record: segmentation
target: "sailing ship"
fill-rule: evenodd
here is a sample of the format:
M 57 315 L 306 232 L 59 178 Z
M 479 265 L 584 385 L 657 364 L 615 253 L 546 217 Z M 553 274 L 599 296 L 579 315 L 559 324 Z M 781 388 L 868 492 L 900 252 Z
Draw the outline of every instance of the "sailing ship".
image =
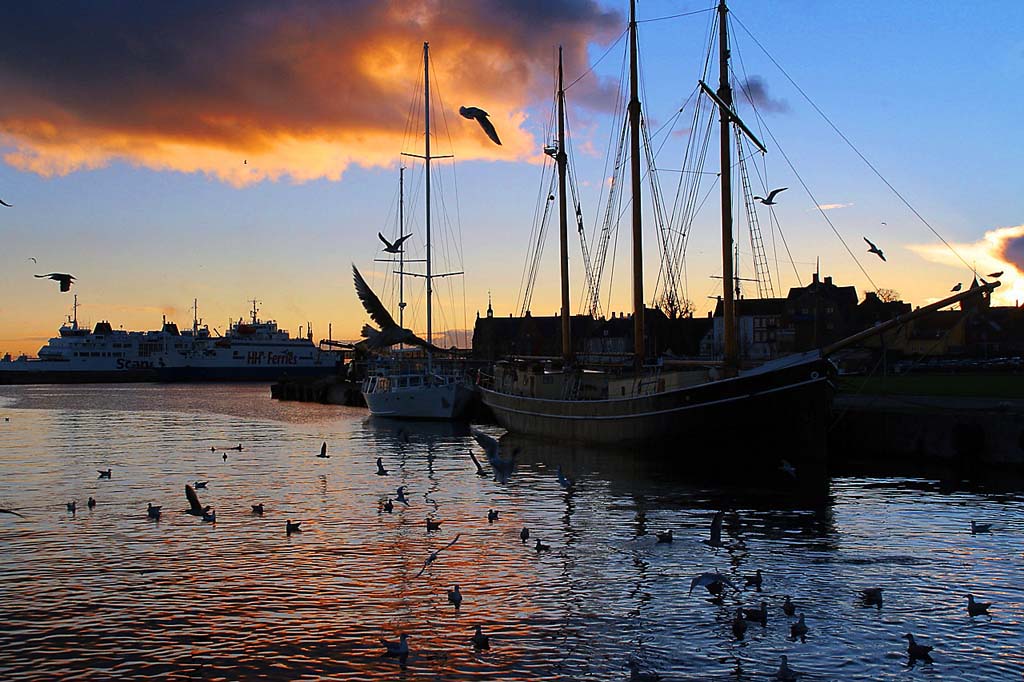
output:
M 404 250 L 399 249 L 399 324 L 395 323 L 356 271 L 357 291 L 368 313 L 383 327 L 393 326 L 401 332 L 408 332 L 404 337 L 422 341 L 403 328 L 405 303 L 403 279 L 408 275 L 423 277 L 426 285 L 426 313 L 427 333 L 425 342 L 418 348 L 392 350 L 388 356 L 369 363 L 362 387 L 362 392 L 370 412 L 374 416 L 408 419 L 459 419 L 466 413 L 474 394 L 473 386 L 455 364 L 437 362 L 434 356 L 440 349 L 433 345 L 433 279 L 463 274 L 459 272 L 434 273 L 432 269 L 431 192 L 431 160 L 440 157 L 431 155 L 429 53 L 429 43 L 423 42 L 424 81 L 424 154 L 408 154 L 423 159 L 425 190 L 425 275 L 405 272 Z M 399 220 L 399 239 L 403 228 L 402 209 Z
M 528 436 L 597 445 L 619 445 L 656 442 L 697 447 L 703 441 L 720 453 L 732 442 L 743 447 L 736 454 L 751 453 L 762 459 L 765 450 L 785 446 L 788 460 L 824 466 L 827 426 L 837 371 L 829 356 L 870 334 L 876 334 L 914 317 L 962 300 L 956 295 L 826 348 L 783 357 L 749 369 L 741 368 L 734 291 L 731 137 L 733 126 L 764 149 L 736 113 L 730 84 L 728 24 L 725 0 L 718 3 L 719 85 L 715 92 L 701 81 L 701 89 L 713 102 L 719 113 L 721 209 L 722 301 L 724 316 L 724 351 L 720 364 L 667 369 L 667 364 L 645 365 L 644 306 L 641 233 L 640 106 L 637 81 L 637 38 L 635 0 L 631 0 L 629 21 L 630 81 L 629 120 L 632 192 L 633 371 L 623 373 L 580 367 L 574 358 L 570 334 L 565 176 L 567 159 L 564 134 L 565 98 L 560 55 L 557 88 L 558 138 L 554 144 L 559 183 L 562 349 L 562 367 L 535 361 L 497 363 L 491 375 L 481 375 L 479 384 L 482 400 L 507 431 Z M 999 285 L 994 283 L 965 294 L 975 295 Z

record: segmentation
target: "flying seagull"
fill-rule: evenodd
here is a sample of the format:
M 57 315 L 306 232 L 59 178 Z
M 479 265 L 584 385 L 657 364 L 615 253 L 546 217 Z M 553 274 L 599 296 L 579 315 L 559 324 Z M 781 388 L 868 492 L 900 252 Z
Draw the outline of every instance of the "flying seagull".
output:
M 26 518 L 21 514 L 16 511 L 8 509 L 0 509 L 0 513 L 5 513 L 14 515 L 22 518 Z
M 459 110 L 460 115 L 467 119 L 476 120 L 487 135 L 495 144 L 501 146 L 502 144 L 494 127 L 488 118 L 489 114 L 485 111 L 477 107 L 468 107 L 462 106 Z
M 411 233 L 400 237 L 393 243 L 385 238 L 382 233 L 378 232 L 379 239 L 385 244 L 384 252 L 396 254 L 402 252 L 402 245 L 411 235 Z
M 38 263 L 37 259 L 34 257 L 28 257 L 27 260 L 31 260 L 34 263 Z
M 691 595 L 694 588 L 702 586 L 707 588 L 708 592 L 716 596 L 721 594 L 724 586 L 727 586 L 734 590 L 738 588 L 723 574 L 716 572 L 705 572 L 692 579 L 689 591 Z
M 191 485 L 185 484 L 185 493 L 191 507 L 186 512 L 195 516 L 203 516 L 210 510 L 209 506 L 204 507 L 201 504 L 197 494 Z
M 996 271 L 998 272 L 989 273 L 988 277 L 995 278 L 1001 277 L 1004 273 L 1004 271 Z
M 355 345 L 366 349 L 375 350 L 386 348 L 400 343 L 422 347 L 432 351 L 441 351 L 441 349 L 415 335 L 411 330 L 399 327 L 360 274 L 357 268 L 353 265 L 354 282 L 358 296 L 371 319 L 380 326 L 380 330 L 375 329 L 369 325 L 364 325 L 361 332 L 364 340 Z
M 69 291 L 73 281 L 75 280 L 75 277 L 69 274 L 63 273 L 49 273 L 42 275 L 33 275 L 37 278 L 48 278 L 60 283 L 60 291 L 65 292 Z
M 429 565 L 436 561 L 440 552 L 451 547 L 457 542 L 461 535 L 462 534 L 457 534 L 453 540 L 446 545 L 437 550 L 431 552 L 425 560 L 420 572 L 415 576 L 419 578 Z
M 949 291 L 954 292 L 959 292 L 962 288 L 962 282 L 959 282 Z
M 787 187 L 781 187 L 783 188 L 778 188 L 771 191 L 765 199 L 765 197 L 755 196 L 753 198 L 761 202 L 762 204 L 770 206 L 771 205 L 776 205 L 774 199 L 779 193 L 788 189 Z
M 710 529 L 710 536 L 708 540 L 703 540 L 704 543 L 712 547 L 721 547 L 722 545 L 721 537 L 722 523 L 724 512 L 718 510 L 713 517 Z
M 886 261 L 884 254 L 875 244 L 865 237 L 864 236 L 864 241 L 868 244 L 870 248 L 868 250 L 869 253 L 875 253 L 882 261 Z
M 0 204 L 7 207 L 13 207 L 12 205 L 0 199 Z

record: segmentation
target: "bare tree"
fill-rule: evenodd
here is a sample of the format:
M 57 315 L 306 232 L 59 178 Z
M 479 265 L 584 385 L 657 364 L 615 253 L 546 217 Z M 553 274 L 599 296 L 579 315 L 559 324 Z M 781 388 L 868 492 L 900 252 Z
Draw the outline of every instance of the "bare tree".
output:
M 876 292 L 879 299 L 883 302 L 888 303 L 901 301 L 901 296 L 899 292 L 890 288 L 881 288 Z
M 677 296 L 674 292 L 666 291 L 658 299 L 657 305 L 670 319 L 685 318 L 692 318 L 694 311 L 694 305 L 689 299 Z

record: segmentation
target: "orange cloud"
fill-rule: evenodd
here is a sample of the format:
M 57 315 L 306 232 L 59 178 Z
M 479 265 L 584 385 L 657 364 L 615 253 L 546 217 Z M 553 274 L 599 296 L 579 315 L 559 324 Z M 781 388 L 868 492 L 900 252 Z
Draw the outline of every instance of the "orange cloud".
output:
M 308 0 L 294 4 L 266 0 L 210 2 L 183 0 L 173 3 L 90 3 L 84 11 L 67 10 L 59 4 L 31 3 L 7 22 L 0 50 L 0 141 L 7 149 L 3 159 L 16 168 L 48 176 L 101 167 L 117 160 L 158 170 L 203 173 L 238 186 L 266 179 L 337 179 L 353 164 L 367 167 L 392 165 L 400 151 L 419 151 L 422 143 L 422 124 L 409 121 L 422 113 L 422 41 L 431 41 L 434 141 L 438 153 L 454 153 L 462 160 L 524 160 L 538 155 L 538 141 L 526 129 L 531 107 L 548 99 L 557 44 L 564 44 L 567 74 L 585 71 L 589 44 L 613 40 L 621 28 L 622 18 L 599 8 L 594 0 L 529 1 L 469 0 L 401 2 Z M 488 111 L 504 145 L 493 146 L 474 122 L 458 116 L 459 105 L 476 105 Z M 594 107 L 612 87 L 589 78 L 574 88 L 574 102 Z
M 999 305 L 1015 305 L 1016 301 L 1024 300 L 1024 224 L 986 231 L 982 239 L 972 243 L 952 243 L 951 246 L 968 262 L 975 264 L 980 276 L 985 277 L 990 273 L 1002 271 L 1002 275 L 998 278 L 1003 285 L 993 292 L 993 301 Z M 922 245 L 907 245 L 910 249 L 929 261 L 963 268 L 963 263 L 944 244 L 924 244 Z

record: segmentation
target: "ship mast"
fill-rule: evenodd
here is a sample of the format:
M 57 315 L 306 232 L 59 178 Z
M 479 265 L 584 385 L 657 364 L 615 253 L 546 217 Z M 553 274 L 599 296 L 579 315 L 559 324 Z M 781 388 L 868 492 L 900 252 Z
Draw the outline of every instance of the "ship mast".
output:
M 567 218 L 566 177 L 567 155 L 565 149 L 565 134 L 564 130 L 565 116 L 565 97 L 563 79 L 562 46 L 559 50 L 558 77 L 558 135 L 556 161 L 558 171 L 561 278 L 561 318 L 562 354 L 564 362 L 568 364 L 572 362 L 571 321 L 569 303 L 569 280 Z
M 425 41 L 423 46 L 424 62 L 425 120 L 425 151 L 424 155 L 425 171 L 425 192 L 426 204 L 425 221 L 426 243 L 426 296 L 427 342 L 432 345 L 432 282 L 431 259 L 431 185 L 430 170 L 431 166 L 430 139 L 430 99 L 429 76 L 429 43 Z M 431 360 L 431 354 L 428 349 L 428 367 Z
M 732 208 L 730 126 L 734 117 L 732 109 L 733 101 L 728 72 L 729 56 L 726 1 L 719 0 L 718 10 L 719 18 L 719 87 L 717 93 L 720 116 L 720 158 L 722 251 L 723 315 L 724 343 L 723 364 L 727 376 L 735 372 L 739 364 L 734 295 L 733 231 Z
M 632 244 L 634 343 L 635 365 L 641 367 L 644 360 L 644 320 L 641 210 L 640 127 L 641 108 L 638 93 L 637 30 L 635 8 L 635 0 L 630 0 L 630 20 L 629 24 L 630 42 L 630 100 L 628 105 L 631 145 L 632 213 Z
M 404 299 L 404 247 L 399 249 L 399 326 L 404 328 L 404 310 L 406 306 Z M 400 166 L 400 182 L 399 205 L 399 224 L 398 237 L 402 238 L 404 231 L 404 166 Z

